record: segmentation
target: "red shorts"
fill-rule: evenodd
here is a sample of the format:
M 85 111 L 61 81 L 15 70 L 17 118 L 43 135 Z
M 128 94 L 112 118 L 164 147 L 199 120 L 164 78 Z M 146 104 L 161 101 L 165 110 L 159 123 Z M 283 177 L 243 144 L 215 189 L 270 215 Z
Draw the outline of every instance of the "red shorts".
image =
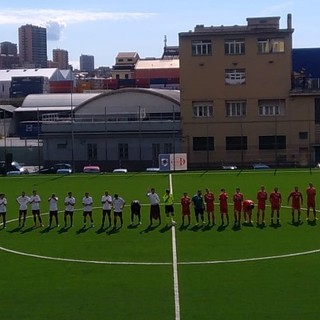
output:
M 271 205 L 271 210 L 280 210 L 280 205 L 274 204 L 275 205 Z
M 214 211 L 214 204 L 209 203 L 208 205 L 207 203 L 207 209 L 206 207 L 207 211 L 207 212 L 211 212 Z
M 258 210 L 265 210 L 266 206 L 266 204 L 264 203 L 258 203 Z
M 241 212 L 242 208 L 242 207 L 241 203 L 235 203 L 234 206 L 234 211 L 236 211 Z
M 307 203 L 307 207 L 315 208 L 315 201 L 311 200 L 313 201 L 308 201 Z
M 296 210 L 300 210 L 301 208 L 300 204 L 292 204 L 292 209 Z
M 188 210 L 182 210 L 182 214 L 183 216 L 192 214 L 190 213 L 190 209 Z
M 220 213 L 223 213 L 221 214 L 226 213 L 227 215 L 228 211 L 228 206 L 220 206 Z

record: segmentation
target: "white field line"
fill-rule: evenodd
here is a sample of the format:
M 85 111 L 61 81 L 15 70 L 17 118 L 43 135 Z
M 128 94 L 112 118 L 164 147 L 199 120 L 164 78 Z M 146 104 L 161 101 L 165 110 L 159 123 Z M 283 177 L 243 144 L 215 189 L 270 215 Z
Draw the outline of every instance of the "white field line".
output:
M 174 292 L 175 312 L 175 320 L 180 320 L 180 304 L 179 291 L 178 270 L 177 250 L 176 241 L 175 225 L 172 225 L 172 254 L 173 260 L 172 258 L 173 266 L 173 272 L 174 288 Z M 169 179 L 170 191 L 173 195 L 173 193 L 172 174 L 169 174 Z

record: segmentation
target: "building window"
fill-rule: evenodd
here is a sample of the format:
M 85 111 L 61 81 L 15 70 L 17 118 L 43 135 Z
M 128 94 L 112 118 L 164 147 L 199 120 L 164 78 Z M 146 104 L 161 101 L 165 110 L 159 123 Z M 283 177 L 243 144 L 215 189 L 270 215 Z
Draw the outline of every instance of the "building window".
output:
M 258 39 L 257 43 L 258 45 L 258 53 L 279 53 L 284 52 L 284 39 L 278 38 L 264 38 L 262 39 Z
M 212 117 L 213 115 L 213 107 L 212 102 L 193 102 L 193 117 Z
M 164 152 L 165 154 L 169 154 L 173 153 L 173 147 L 172 143 L 165 143 L 164 146 Z
M 152 159 L 153 161 L 157 161 L 160 153 L 160 144 L 158 143 L 153 143 L 152 146 Z
M 96 161 L 97 159 L 97 144 L 90 144 L 90 142 L 87 146 L 87 153 L 88 161 Z
M 245 43 L 244 39 L 230 39 L 226 40 L 225 41 L 225 54 L 228 55 L 235 55 L 244 54 L 245 52 Z
M 127 160 L 129 158 L 128 155 L 128 144 L 126 143 L 119 143 L 118 146 L 118 156 L 119 160 Z
M 247 137 L 245 136 L 228 136 L 230 137 L 226 137 L 226 150 L 247 150 Z
M 226 101 L 226 116 L 229 117 L 238 117 L 245 116 L 246 114 L 246 101 Z
M 192 55 L 211 55 L 212 53 L 212 47 L 211 40 L 195 40 L 193 41 L 192 42 Z
M 193 151 L 205 151 L 214 150 L 214 137 L 193 137 Z
M 129 79 L 129 74 L 125 74 L 125 79 Z
M 258 101 L 259 109 L 259 116 L 271 116 L 282 115 L 284 114 L 284 110 L 285 100 L 273 100 L 269 99 L 271 100 L 260 100 Z
M 245 69 L 226 69 L 225 72 L 225 84 L 232 85 L 236 85 L 245 84 L 246 82 L 246 74 Z
M 282 149 L 286 149 L 286 136 L 259 136 L 259 150 L 269 150 Z
M 307 140 L 308 138 L 308 132 L 299 132 L 299 139 L 303 140 Z

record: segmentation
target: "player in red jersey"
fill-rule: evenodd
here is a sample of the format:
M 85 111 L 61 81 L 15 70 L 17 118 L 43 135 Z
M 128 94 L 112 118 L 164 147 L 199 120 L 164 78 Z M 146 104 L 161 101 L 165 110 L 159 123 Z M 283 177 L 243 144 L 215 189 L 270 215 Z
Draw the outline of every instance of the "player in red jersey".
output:
M 216 224 L 215 223 L 214 208 L 214 196 L 213 192 L 211 192 L 207 187 L 206 192 L 204 198 L 206 204 L 206 208 L 208 216 L 208 225 L 210 225 L 212 219 L 212 225 Z
M 265 213 L 266 201 L 268 197 L 268 195 L 266 191 L 264 186 L 261 186 L 260 189 L 257 194 L 258 207 L 257 210 L 257 219 L 256 223 L 259 224 L 260 222 L 260 212 L 261 214 L 261 222 L 264 226 L 265 224 Z
M 292 211 L 291 209 L 292 223 L 296 222 L 295 221 L 294 216 L 295 209 L 298 213 L 298 221 L 300 224 L 301 220 L 301 204 L 303 203 L 303 199 L 302 194 L 299 190 L 297 186 L 295 186 L 293 191 L 289 194 L 287 201 L 289 205 L 290 198 L 291 200 L 291 205 Z
M 244 200 L 243 203 L 243 208 L 245 223 L 248 223 L 252 225 L 253 221 L 252 220 L 252 211 L 254 208 L 254 202 L 251 200 Z M 247 219 L 248 216 L 248 221 Z
M 228 204 L 228 195 L 225 190 L 226 189 L 222 188 L 220 193 L 219 196 L 219 202 L 220 210 L 222 225 L 224 225 L 224 215 L 226 216 L 227 222 L 227 226 L 229 223 Z
M 234 217 L 235 221 L 234 224 L 239 226 L 240 228 L 241 214 L 242 208 L 242 204 L 244 197 L 242 193 L 240 192 L 240 188 L 236 188 L 236 191 L 233 196 L 234 208 Z
M 271 205 L 271 224 L 273 225 L 274 221 L 273 223 L 274 212 L 276 211 L 277 217 L 277 224 L 279 224 L 280 220 L 280 209 L 282 201 L 281 193 L 278 191 L 278 187 L 275 187 L 273 192 L 271 193 L 269 198 Z
M 186 218 L 187 216 L 188 224 L 189 226 L 190 224 L 190 207 L 191 201 L 190 197 L 189 197 L 187 192 L 184 192 L 183 196 L 181 198 L 180 203 L 181 201 L 182 219 L 182 225 L 184 225 L 185 216 Z
M 306 217 L 307 221 L 309 221 L 309 217 L 310 209 L 312 209 L 315 222 L 317 219 L 316 211 L 315 206 L 316 189 L 313 185 L 310 181 L 309 186 L 306 190 L 307 198 L 307 208 Z

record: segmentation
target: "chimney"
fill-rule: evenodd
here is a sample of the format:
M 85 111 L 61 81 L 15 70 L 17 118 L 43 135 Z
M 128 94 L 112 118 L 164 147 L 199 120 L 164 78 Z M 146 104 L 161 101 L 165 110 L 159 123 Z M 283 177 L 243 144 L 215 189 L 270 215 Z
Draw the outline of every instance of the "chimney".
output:
M 292 14 L 289 13 L 287 16 L 287 29 L 290 30 L 292 29 Z

